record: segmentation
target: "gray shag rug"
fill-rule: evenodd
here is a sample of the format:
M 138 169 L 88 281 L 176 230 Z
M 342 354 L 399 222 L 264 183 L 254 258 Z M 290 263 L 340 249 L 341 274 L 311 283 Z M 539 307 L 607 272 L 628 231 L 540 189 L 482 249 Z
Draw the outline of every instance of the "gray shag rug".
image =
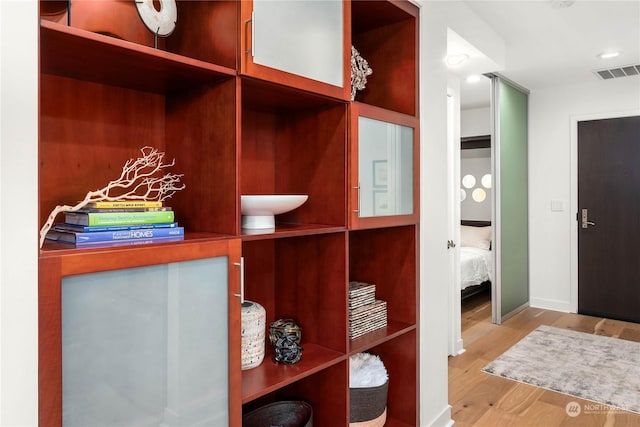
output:
M 528 335 L 495 360 L 481 370 L 487 373 L 602 404 L 612 406 L 629 412 L 640 413 L 640 343 L 621 339 L 585 333 L 542 325 Z

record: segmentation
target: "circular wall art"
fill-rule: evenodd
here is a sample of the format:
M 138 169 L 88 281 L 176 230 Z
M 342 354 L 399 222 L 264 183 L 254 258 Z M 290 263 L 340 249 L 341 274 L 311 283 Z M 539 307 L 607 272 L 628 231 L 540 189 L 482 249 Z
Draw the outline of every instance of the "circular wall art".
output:
M 462 184 L 465 188 L 470 189 L 474 187 L 476 183 L 476 179 L 473 175 L 469 174 L 466 174 L 462 179 Z
M 153 0 L 135 0 L 137 10 L 140 17 L 147 28 L 155 35 L 162 37 L 167 37 L 174 31 L 177 20 L 177 6 L 175 0 L 159 0 L 160 10 L 157 10 Z
M 488 189 L 492 188 L 492 179 L 491 174 L 486 174 L 482 176 L 481 181 L 482 185 L 486 188 Z
M 479 203 L 483 202 L 486 198 L 486 193 L 483 189 L 479 188 L 475 188 L 477 189 L 473 190 L 472 195 L 473 200 Z

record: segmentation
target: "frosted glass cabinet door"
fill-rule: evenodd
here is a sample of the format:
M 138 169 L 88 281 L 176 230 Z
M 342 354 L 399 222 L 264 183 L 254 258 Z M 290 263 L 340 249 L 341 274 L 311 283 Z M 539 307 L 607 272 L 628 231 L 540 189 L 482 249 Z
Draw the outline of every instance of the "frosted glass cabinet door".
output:
M 228 257 L 218 257 L 174 263 L 70 276 L 62 279 L 62 350 L 63 426 L 159 426 L 228 425 Z
M 358 120 L 358 157 L 359 217 L 367 217 L 397 215 L 408 215 L 414 212 L 413 199 L 414 129 L 409 127 L 361 116 Z
M 302 1 L 298 0 L 254 0 L 253 4 L 251 49 L 254 63 L 266 66 L 343 88 L 343 5 L 341 0 Z

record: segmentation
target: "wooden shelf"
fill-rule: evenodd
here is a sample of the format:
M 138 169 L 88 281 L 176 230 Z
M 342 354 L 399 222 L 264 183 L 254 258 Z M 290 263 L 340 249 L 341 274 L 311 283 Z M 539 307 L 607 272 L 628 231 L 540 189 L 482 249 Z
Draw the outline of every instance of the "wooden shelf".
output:
M 211 233 L 196 233 L 185 231 L 184 239 L 169 242 L 147 243 L 137 243 L 125 244 L 121 246 L 101 246 L 97 245 L 94 247 L 76 247 L 72 244 L 60 243 L 52 241 L 46 240 L 41 249 L 40 257 L 53 256 L 60 256 L 68 254 L 75 254 L 89 252 L 100 252 L 130 249 L 134 247 L 141 249 L 148 247 L 162 245 L 182 245 L 197 242 L 213 240 L 222 240 L 231 238 L 233 236 Z
M 230 78 L 236 75 L 235 70 L 168 52 L 80 29 L 42 20 L 41 25 L 41 71 L 44 73 L 116 86 L 162 94 Z
M 346 227 L 338 226 L 311 224 L 287 224 L 277 223 L 274 231 L 252 230 L 247 230 L 243 229 L 241 237 L 243 241 L 262 240 L 267 239 L 282 238 L 333 233 L 346 231 Z
M 302 341 L 303 353 L 302 358 L 298 363 L 290 365 L 280 364 L 273 361 L 273 349 L 267 348 L 264 362 L 257 367 L 242 372 L 242 400 L 244 404 L 309 376 L 344 360 L 346 356 L 342 353 L 334 351 L 312 343 Z
M 417 328 L 415 324 L 413 325 L 392 321 L 388 321 L 387 327 L 376 330 L 362 336 L 356 338 L 350 341 L 349 355 L 351 355 L 368 350 L 376 346 L 391 340 L 410 331 L 413 331 Z

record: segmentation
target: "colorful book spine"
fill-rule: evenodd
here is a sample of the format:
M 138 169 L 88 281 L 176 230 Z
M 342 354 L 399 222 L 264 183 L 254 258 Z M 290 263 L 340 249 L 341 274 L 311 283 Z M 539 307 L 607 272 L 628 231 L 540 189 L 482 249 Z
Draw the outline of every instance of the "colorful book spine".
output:
M 110 241 L 98 242 L 88 242 L 76 244 L 76 248 L 108 247 L 120 246 L 141 245 L 155 243 L 162 243 L 179 241 L 184 240 L 184 236 L 175 236 L 173 237 L 161 237 L 145 239 L 131 239 Z
M 133 230 L 143 228 L 173 228 L 178 227 L 177 221 L 172 223 L 144 224 L 113 226 L 87 226 L 74 224 L 60 223 L 54 225 L 53 230 L 64 231 L 79 233 L 97 232 L 104 231 L 112 231 Z
M 71 224 L 76 224 L 88 226 L 101 226 L 124 225 L 143 224 L 166 223 L 170 223 L 174 222 L 174 211 L 150 211 L 148 212 L 109 212 L 105 213 L 97 212 L 91 212 L 87 213 L 79 212 L 67 212 L 65 215 L 65 222 Z
M 47 235 L 48 240 L 55 240 L 60 242 L 73 243 L 79 245 L 89 243 L 124 240 L 142 240 L 155 238 L 174 237 L 184 237 L 184 227 L 176 227 L 174 228 L 143 228 L 131 230 L 109 231 L 78 233 L 53 229 Z
M 132 200 L 126 200 L 122 201 L 106 201 L 90 202 L 85 206 L 88 208 L 153 208 L 162 207 L 162 201 Z
M 142 212 L 169 211 L 173 209 L 170 207 L 138 207 L 116 208 L 96 208 L 86 207 L 73 212 L 80 213 L 94 213 L 96 212 L 101 213 L 124 212 Z

